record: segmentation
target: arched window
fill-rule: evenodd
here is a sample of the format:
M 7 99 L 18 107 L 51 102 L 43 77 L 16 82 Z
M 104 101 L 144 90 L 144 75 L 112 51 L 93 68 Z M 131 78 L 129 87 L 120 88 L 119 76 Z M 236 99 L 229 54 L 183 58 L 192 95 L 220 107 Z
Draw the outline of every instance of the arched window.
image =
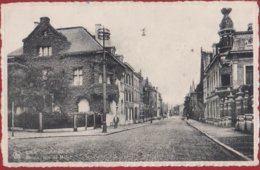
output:
M 89 112 L 90 110 L 89 104 L 88 100 L 84 99 L 81 99 L 78 104 L 78 112 Z

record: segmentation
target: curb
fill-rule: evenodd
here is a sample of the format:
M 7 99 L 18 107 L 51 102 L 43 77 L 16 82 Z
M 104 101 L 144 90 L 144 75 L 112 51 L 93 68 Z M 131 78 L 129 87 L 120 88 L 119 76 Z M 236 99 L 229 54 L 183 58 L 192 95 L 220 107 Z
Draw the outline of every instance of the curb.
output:
M 148 125 L 149 124 L 144 124 L 144 125 L 136 127 L 123 129 L 122 130 L 113 132 L 107 133 L 101 136 L 106 136 L 118 133 L 126 131 L 135 129 L 143 127 Z
M 240 152 L 232 148 L 216 139 L 205 132 L 204 132 L 198 128 L 186 121 L 187 124 L 197 130 L 204 135 L 214 142 L 226 149 L 231 152 L 244 159 L 248 161 L 252 161 L 252 159 L 251 159 Z
M 61 136 L 63 135 L 59 136 L 61 135 L 53 136 L 43 136 L 27 137 L 18 137 L 16 138 L 8 137 L 8 140 L 13 140 L 26 139 L 30 139 L 45 138 L 51 138 L 66 137 L 73 137 L 88 136 L 106 136 L 122 132 L 130 130 L 140 128 L 148 125 L 150 124 L 145 124 L 137 127 L 129 128 L 128 128 L 112 132 L 105 133 L 95 134 L 85 134 L 67 135 Z M 72 134 L 75 132 L 71 132 Z

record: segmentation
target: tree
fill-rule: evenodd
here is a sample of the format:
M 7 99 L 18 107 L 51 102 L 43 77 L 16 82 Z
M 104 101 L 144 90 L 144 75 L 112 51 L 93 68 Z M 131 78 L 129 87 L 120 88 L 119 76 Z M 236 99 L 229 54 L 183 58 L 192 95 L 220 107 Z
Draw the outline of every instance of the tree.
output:
M 52 69 L 47 70 L 42 68 L 38 68 L 31 66 L 26 66 L 14 67 L 10 66 L 8 69 L 8 96 L 9 106 L 13 101 L 16 107 L 19 106 L 23 108 L 27 108 L 27 113 L 25 113 L 21 119 L 24 121 L 24 127 L 37 127 L 37 123 L 34 125 L 29 125 L 27 124 L 34 121 L 38 118 L 37 113 L 51 113 L 53 104 L 60 106 L 64 101 L 67 95 L 69 95 L 69 82 L 63 70 L 56 72 Z M 31 121 L 25 121 L 25 117 L 30 117 Z

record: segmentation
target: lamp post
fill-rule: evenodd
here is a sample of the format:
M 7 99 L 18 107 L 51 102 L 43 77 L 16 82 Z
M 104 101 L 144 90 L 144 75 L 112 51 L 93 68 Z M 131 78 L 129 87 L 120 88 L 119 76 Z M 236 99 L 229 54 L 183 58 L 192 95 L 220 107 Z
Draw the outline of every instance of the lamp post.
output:
M 106 97 L 107 99 L 106 94 L 106 63 L 105 46 L 105 40 L 109 40 L 110 38 L 110 30 L 103 27 L 104 28 L 99 28 L 98 31 L 98 38 L 101 40 L 103 40 L 103 117 L 102 122 L 103 120 L 102 124 L 103 124 L 102 132 L 105 133 L 107 132 L 106 117 Z

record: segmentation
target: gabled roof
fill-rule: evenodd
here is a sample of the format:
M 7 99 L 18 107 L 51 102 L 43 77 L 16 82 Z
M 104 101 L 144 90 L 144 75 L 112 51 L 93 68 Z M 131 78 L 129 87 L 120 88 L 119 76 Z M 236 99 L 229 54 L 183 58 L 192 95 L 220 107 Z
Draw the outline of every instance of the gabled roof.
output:
M 134 72 L 135 70 L 134 69 L 129 63 L 125 62 L 124 61 L 125 66 L 129 68 L 130 70 Z
M 101 51 L 103 48 L 95 39 L 85 28 L 81 27 L 70 27 L 68 28 L 62 28 L 56 29 L 58 33 L 61 33 L 61 35 L 65 36 L 70 43 L 70 48 L 65 51 L 61 51 L 60 53 L 62 54 L 81 53 L 79 52 L 83 53 Z M 23 47 L 21 47 L 16 50 L 8 54 L 8 57 L 15 57 L 23 55 Z M 28 35 L 27 39 L 29 37 Z
M 23 55 L 23 47 L 21 47 L 17 49 L 8 54 L 8 57 L 14 57 Z
M 65 51 L 60 52 L 62 53 L 72 53 L 83 52 L 87 52 L 98 51 L 103 49 L 102 47 L 94 38 L 85 28 L 81 27 L 71 27 L 69 28 L 61 28 L 57 29 L 57 31 L 63 34 L 71 44 L 69 49 Z

